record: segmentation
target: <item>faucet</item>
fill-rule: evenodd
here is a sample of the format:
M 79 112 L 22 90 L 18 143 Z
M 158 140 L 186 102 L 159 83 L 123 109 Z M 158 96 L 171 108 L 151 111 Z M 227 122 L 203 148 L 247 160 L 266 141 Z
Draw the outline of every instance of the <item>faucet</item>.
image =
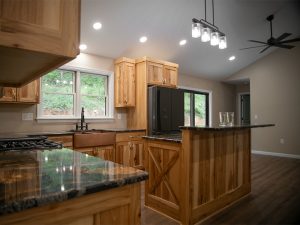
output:
M 81 130 L 83 130 L 84 127 L 86 131 L 87 129 L 88 131 L 88 125 L 85 121 L 84 112 L 84 107 L 82 107 L 81 114 L 80 129 Z M 76 125 L 76 130 L 79 130 L 79 126 L 77 122 Z
M 81 116 L 81 131 L 83 129 L 83 125 L 85 121 L 84 114 L 84 107 L 82 107 Z

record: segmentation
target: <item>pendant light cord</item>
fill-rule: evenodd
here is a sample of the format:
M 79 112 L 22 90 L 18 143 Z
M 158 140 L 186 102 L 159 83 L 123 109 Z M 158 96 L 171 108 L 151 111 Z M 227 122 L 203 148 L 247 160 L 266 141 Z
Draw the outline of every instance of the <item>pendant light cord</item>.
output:
M 206 17 L 206 0 L 205 1 L 205 22 L 207 18 Z
M 214 26 L 214 0 L 212 0 L 212 12 L 213 24 Z

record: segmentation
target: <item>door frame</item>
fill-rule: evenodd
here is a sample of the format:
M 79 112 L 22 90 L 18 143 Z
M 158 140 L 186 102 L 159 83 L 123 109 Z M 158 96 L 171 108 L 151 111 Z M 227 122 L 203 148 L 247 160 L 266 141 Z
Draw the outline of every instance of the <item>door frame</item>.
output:
M 251 96 L 250 92 L 240 92 L 238 93 L 237 94 L 237 120 L 236 120 L 238 124 L 242 124 L 241 117 L 241 96 L 244 95 L 249 94 L 250 96 L 250 116 L 251 114 Z

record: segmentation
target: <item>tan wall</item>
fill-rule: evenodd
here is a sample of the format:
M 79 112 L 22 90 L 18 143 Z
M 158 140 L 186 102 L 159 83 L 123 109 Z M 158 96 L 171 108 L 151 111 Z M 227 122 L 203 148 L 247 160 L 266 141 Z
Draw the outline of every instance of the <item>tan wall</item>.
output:
M 235 86 L 233 85 L 215 81 L 204 79 L 197 77 L 183 75 L 179 75 L 179 80 L 178 84 L 179 86 L 195 88 L 196 89 L 201 89 L 208 90 L 212 92 L 212 104 L 211 108 L 212 114 L 212 125 L 214 125 L 218 124 L 219 119 L 218 114 L 220 111 L 229 111 L 234 112 L 235 110 L 235 94 L 236 96 L 235 90 Z
M 20 132 L 24 132 L 57 131 L 64 131 L 76 128 L 75 127 L 74 122 L 70 123 L 40 123 L 35 120 L 31 121 L 22 121 L 22 112 L 30 112 L 34 114 L 34 118 L 36 118 L 37 110 L 37 105 L 4 104 L 0 103 L 0 133 Z M 113 59 L 91 55 L 81 53 L 78 57 L 66 65 L 79 67 L 86 68 L 90 68 L 103 70 L 108 71 L 114 71 Z M 117 119 L 117 115 L 113 121 L 92 122 L 90 126 L 91 129 L 96 128 L 126 128 L 126 118 L 125 111 L 120 110 L 118 111 L 121 115 L 121 119 Z M 115 109 L 115 114 L 118 113 Z
M 299 43 L 297 47 L 291 50 L 279 49 L 251 65 L 230 77 L 229 80 L 234 80 L 250 78 L 251 108 L 251 121 L 256 124 L 267 123 L 273 123 L 277 126 L 270 128 L 261 128 L 253 129 L 252 134 L 252 149 L 256 150 L 280 153 L 300 155 L 300 141 L 299 137 L 300 125 L 300 68 L 300 46 Z M 284 138 L 285 144 L 280 144 L 280 138 Z M 257 114 L 257 119 L 254 118 Z
M 64 131 L 74 129 L 74 123 L 43 123 L 35 121 L 22 121 L 22 112 L 30 112 L 34 113 L 34 118 L 36 118 L 37 107 L 33 105 L 5 104 L 0 104 L 0 133 L 22 132 L 57 131 Z M 218 111 L 234 111 L 235 107 L 235 89 L 234 85 L 213 81 L 185 75 L 179 75 L 179 86 L 181 86 L 212 91 L 212 120 L 213 124 L 218 122 Z M 76 59 L 66 65 L 86 68 L 90 68 L 111 71 L 113 71 L 113 59 L 112 59 L 85 54 L 80 54 Z M 125 128 L 127 123 L 125 114 L 126 110 L 115 111 L 116 112 L 121 113 L 121 119 L 117 119 L 117 118 L 109 122 L 102 122 L 100 123 L 92 122 L 89 128 Z

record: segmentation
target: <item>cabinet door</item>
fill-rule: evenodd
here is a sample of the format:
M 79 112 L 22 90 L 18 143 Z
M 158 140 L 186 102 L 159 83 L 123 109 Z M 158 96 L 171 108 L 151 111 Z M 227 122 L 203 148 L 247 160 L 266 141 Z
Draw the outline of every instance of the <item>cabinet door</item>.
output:
M 129 142 L 121 142 L 116 144 L 116 162 L 123 165 L 128 166 L 130 166 L 130 147 Z
M 16 102 L 16 88 L 10 87 L 4 87 L 3 90 L 3 97 L 0 98 L 0 102 Z
M 40 91 L 39 83 L 40 85 L 39 79 L 38 79 L 20 88 L 17 88 L 17 100 L 18 102 L 33 103 L 39 103 L 39 89 Z
M 75 57 L 78 53 L 79 28 L 80 14 L 80 0 L 32 0 L 28 1 L 20 0 L 0 0 L 0 15 L 1 19 L 0 22 L 1 26 L 0 37 L 0 41 L 1 45 L 8 47 L 18 48 L 64 56 Z
M 131 142 L 131 160 L 132 164 L 131 166 L 141 169 L 144 169 L 144 141 L 133 141 L 135 142 Z
M 100 146 L 102 147 L 98 146 L 100 147 L 95 147 L 94 150 L 94 156 L 104 159 L 104 160 L 115 161 L 114 152 L 114 146 Z
M 144 162 L 144 156 L 143 152 L 144 150 L 144 146 L 143 141 L 134 141 L 130 142 L 125 142 L 117 143 L 116 146 L 116 162 L 123 165 L 128 166 L 144 169 L 144 165 L 143 160 Z
M 176 87 L 177 85 L 177 78 L 178 74 L 177 69 L 176 67 L 166 66 L 164 66 L 164 73 L 163 84 L 164 84 L 168 86 L 172 86 Z
M 125 107 L 126 106 L 135 106 L 135 65 L 130 63 L 124 63 L 124 77 L 123 81 L 124 89 L 124 99 L 123 99 Z
M 162 84 L 163 80 L 163 65 L 161 64 L 151 62 L 147 62 L 147 83 L 150 84 Z
M 131 107 L 135 106 L 135 66 L 133 63 L 123 62 L 116 65 L 115 66 L 115 107 Z

